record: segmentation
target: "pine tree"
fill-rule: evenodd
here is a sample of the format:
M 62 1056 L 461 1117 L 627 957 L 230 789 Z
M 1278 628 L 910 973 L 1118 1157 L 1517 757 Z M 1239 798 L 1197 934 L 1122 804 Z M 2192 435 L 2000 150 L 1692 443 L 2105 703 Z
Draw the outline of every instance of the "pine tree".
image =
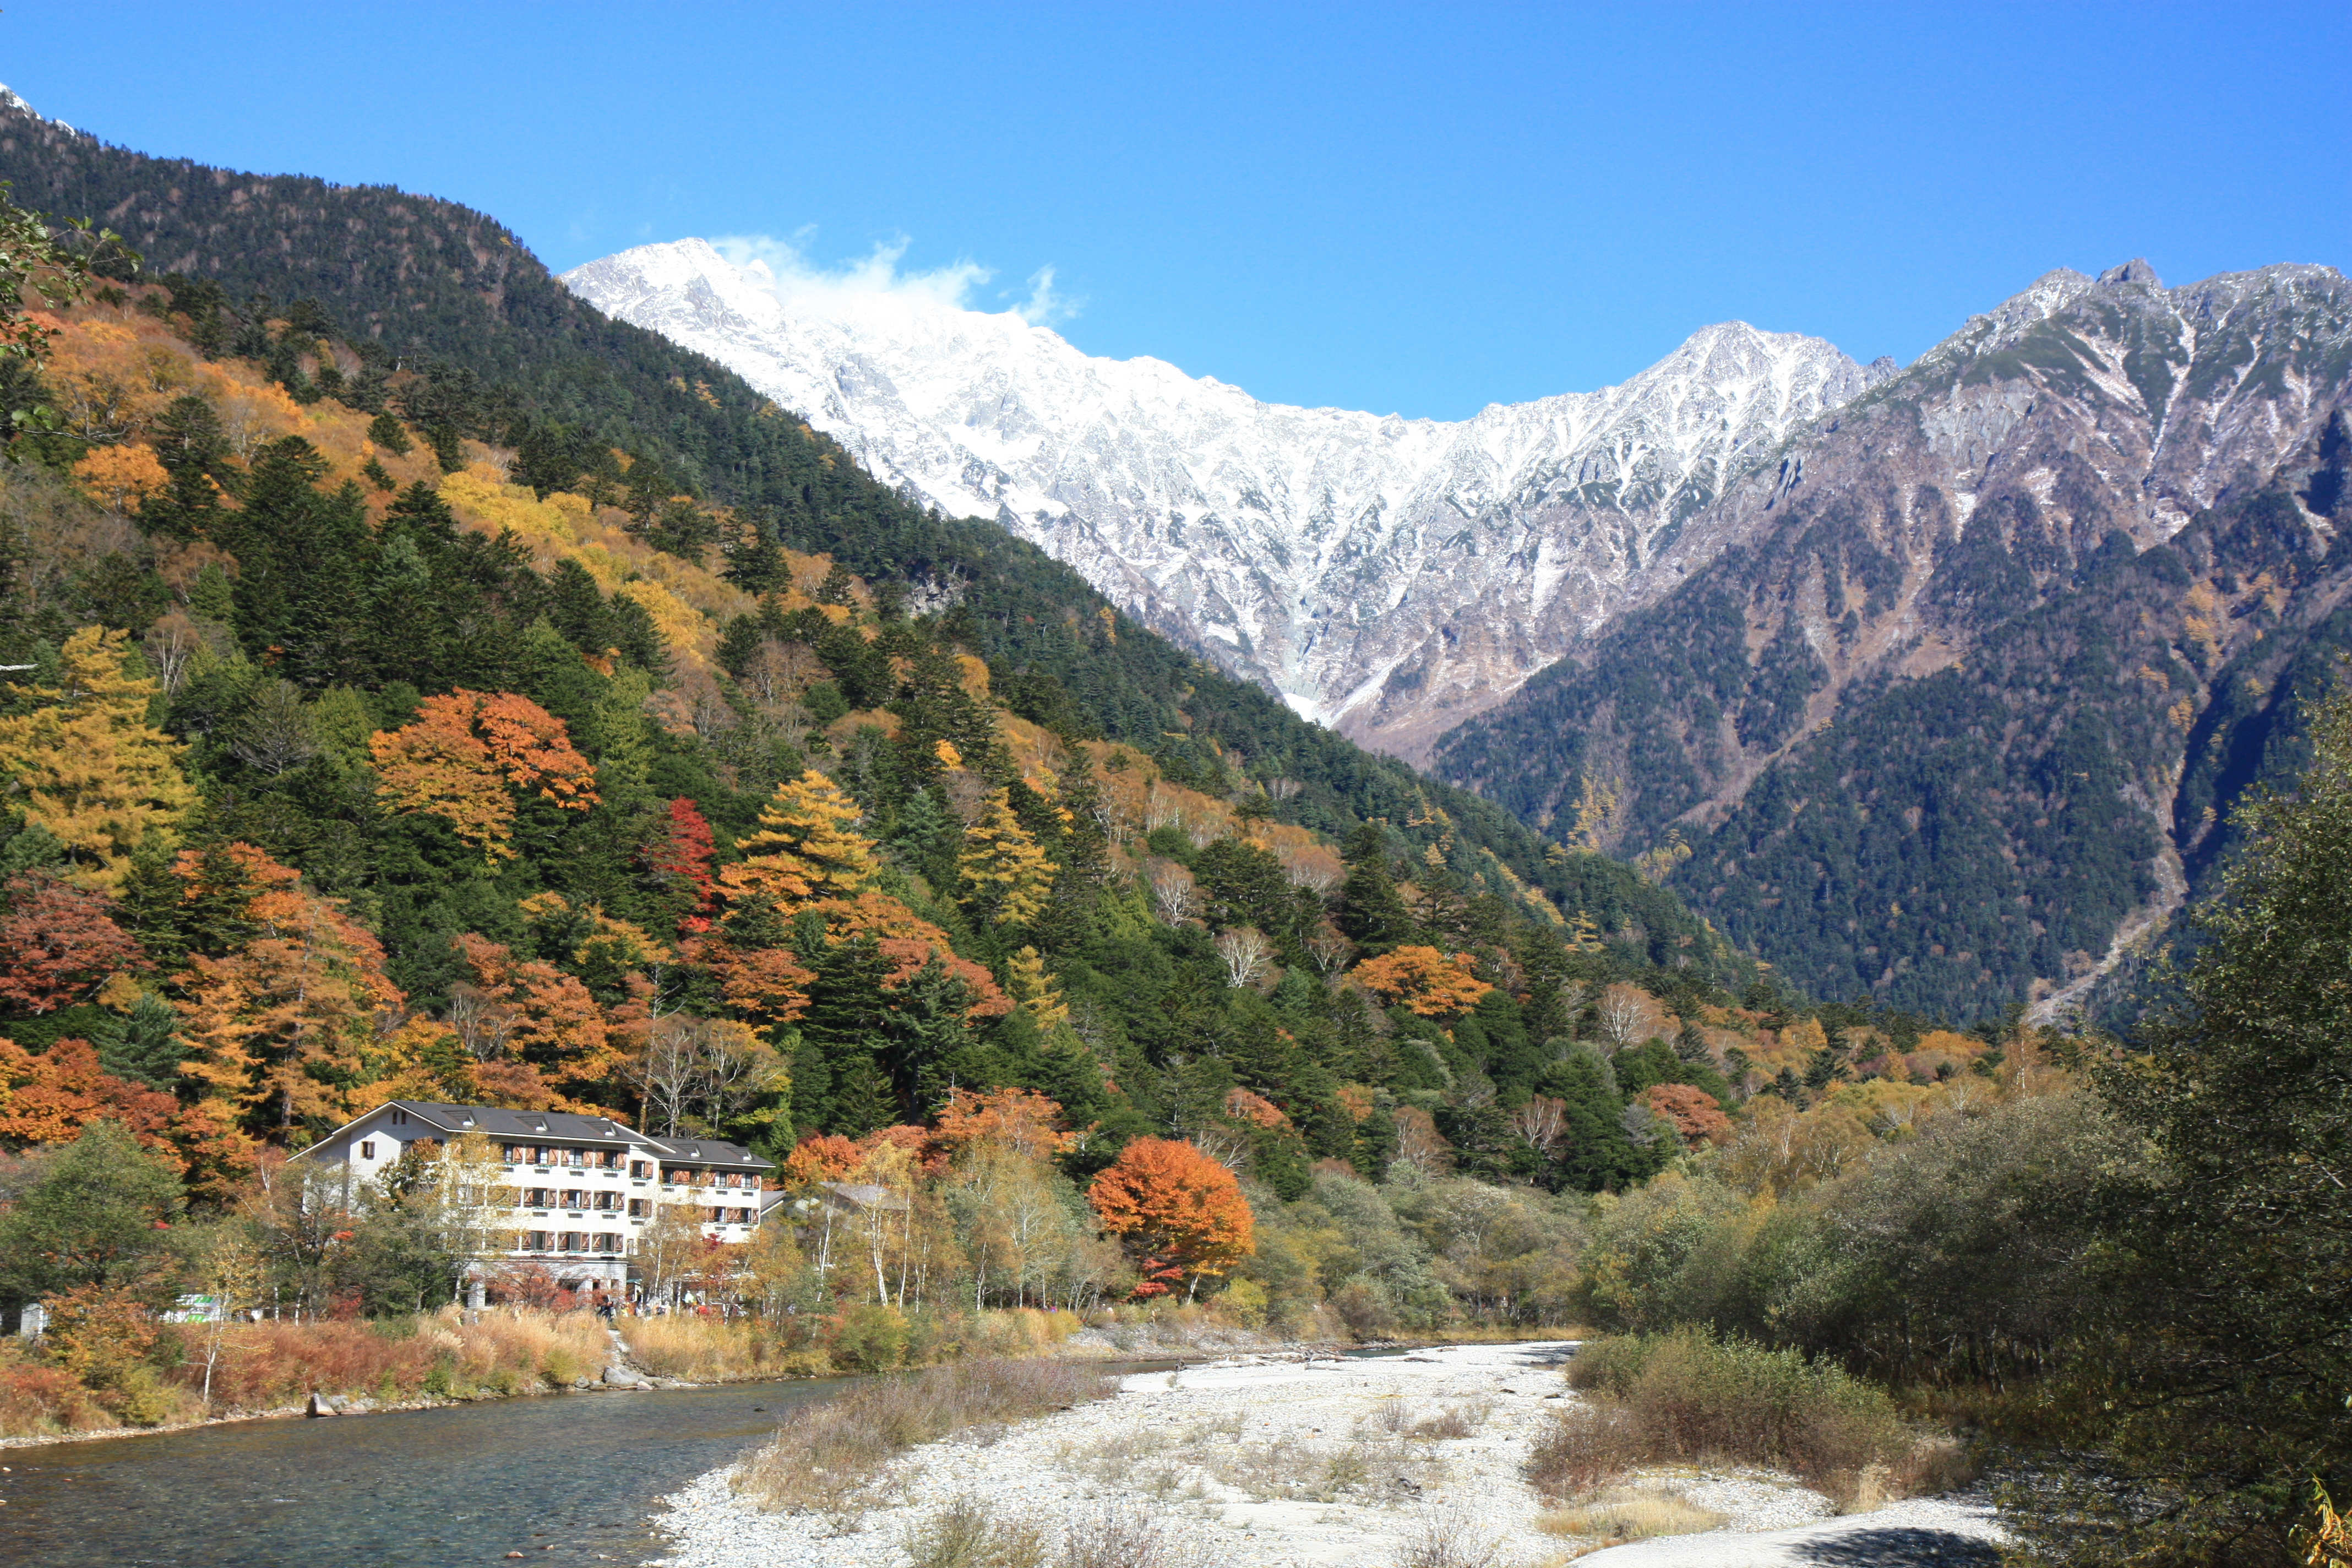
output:
M 160 683 L 125 674 L 128 633 L 90 626 L 73 633 L 61 652 L 59 686 L 33 691 L 37 705 L 29 711 L 0 719 L 0 778 L 27 820 L 52 834 L 67 851 L 69 880 L 84 888 L 110 891 L 128 875 L 132 854 L 152 835 L 163 846 L 174 840 L 179 821 L 198 799 L 178 766 L 184 746 L 145 722 L 148 706 Z
M 997 925 L 1024 925 L 1032 921 L 1045 909 L 1058 868 L 1015 818 L 1006 790 L 991 796 L 982 816 L 967 827 L 959 861 L 960 902 L 982 919 Z

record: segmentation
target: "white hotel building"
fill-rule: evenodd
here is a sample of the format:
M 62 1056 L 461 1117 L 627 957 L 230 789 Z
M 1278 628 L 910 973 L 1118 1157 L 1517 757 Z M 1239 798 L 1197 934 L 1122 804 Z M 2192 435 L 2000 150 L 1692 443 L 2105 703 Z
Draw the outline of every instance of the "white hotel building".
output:
M 400 1100 L 379 1106 L 301 1152 L 297 1160 L 345 1166 L 357 1179 L 381 1178 L 415 1144 L 436 1149 L 474 1134 L 486 1139 L 504 1162 L 503 1187 L 512 1192 L 510 1238 L 516 1245 L 497 1257 L 536 1263 L 570 1283 L 623 1289 L 644 1232 L 662 1205 L 687 1205 L 708 1238 L 738 1243 L 751 1240 L 761 1218 L 761 1178 L 773 1163 L 732 1142 L 688 1136 L 656 1138 L 607 1118 Z

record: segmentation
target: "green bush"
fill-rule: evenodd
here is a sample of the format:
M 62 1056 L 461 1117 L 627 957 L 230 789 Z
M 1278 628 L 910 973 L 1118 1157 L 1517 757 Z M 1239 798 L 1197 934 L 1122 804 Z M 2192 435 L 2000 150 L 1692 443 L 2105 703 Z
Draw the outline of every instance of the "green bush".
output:
M 1530 1482 L 1549 1496 L 1572 1496 L 1637 1463 L 1715 1460 L 1784 1468 L 1847 1503 L 1863 1495 L 1906 1491 L 1924 1478 L 1932 1446 L 1910 1429 L 1885 1392 L 1826 1362 L 1686 1329 L 1664 1335 L 1616 1337 L 1588 1342 L 1571 1364 L 1570 1382 L 1587 1395 L 1585 1405 L 1564 1411 L 1532 1453 L 1527 1470 Z
M 835 1332 L 831 1360 L 846 1370 L 871 1373 L 888 1371 L 902 1363 L 908 1343 L 908 1329 L 906 1318 L 895 1309 L 880 1303 L 868 1303 L 845 1310 Z

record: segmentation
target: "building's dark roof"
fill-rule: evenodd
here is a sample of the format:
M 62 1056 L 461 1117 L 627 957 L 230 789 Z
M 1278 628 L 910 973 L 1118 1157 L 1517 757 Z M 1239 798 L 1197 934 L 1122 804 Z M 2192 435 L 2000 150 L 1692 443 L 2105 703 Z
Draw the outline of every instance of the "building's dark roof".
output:
M 648 1147 L 660 1156 L 681 1162 L 763 1169 L 772 1168 L 772 1163 L 743 1147 L 720 1140 L 686 1136 L 658 1138 L 635 1131 L 614 1119 L 551 1111 L 539 1112 L 401 1100 L 388 1102 L 378 1111 L 398 1108 L 426 1125 L 453 1135 L 474 1131 L 496 1139 L 548 1139 L 565 1142 Z

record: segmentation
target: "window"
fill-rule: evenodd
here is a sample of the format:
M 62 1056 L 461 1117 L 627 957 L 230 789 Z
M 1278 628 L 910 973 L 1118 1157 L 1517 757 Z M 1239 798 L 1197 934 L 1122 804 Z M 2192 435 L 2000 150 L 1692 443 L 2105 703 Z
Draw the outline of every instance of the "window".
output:
M 532 1158 L 531 1162 L 534 1165 L 544 1167 L 550 1163 L 550 1151 L 543 1146 L 532 1146 L 530 1151 Z
M 360 1154 L 362 1159 L 373 1161 L 375 1157 L 375 1145 L 373 1141 L 362 1141 L 360 1146 Z
M 732 1223 L 739 1225 L 750 1225 L 752 1221 L 752 1210 L 746 1208 L 738 1208 L 732 1211 Z
M 708 1210 L 708 1218 L 712 1223 L 725 1223 L 726 1212 L 723 1208 L 713 1206 Z
M 629 1173 L 635 1179 L 642 1180 L 649 1177 L 652 1173 L 651 1162 L 640 1161 L 632 1161 L 629 1166 Z
M 579 1190 L 567 1190 L 562 1193 L 563 1205 L 566 1209 L 578 1210 L 584 1207 L 583 1192 Z
M 394 1125 L 407 1125 L 409 1118 L 406 1111 L 402 1108 L 395 1105 L 393 1109 L 390 1120 Z
M 528 1147 L 516 1145 L 508 1145 L 503 1148 L 502 1153 L 504 1162 L 510 1164 L 527 1163 L 529 1152 Z
M 652 1205 L 650 1200 L 636 1198 L 628 1199 L 627 1212 L 630 1215 L 643 1217 L 650 1213 Z
M 619 1239 L 617 1235 L 610 1233 L 600 1233 L 595 1236 L 593 1250 L 599 1253 L 613 1253 L 617 1251 Z

